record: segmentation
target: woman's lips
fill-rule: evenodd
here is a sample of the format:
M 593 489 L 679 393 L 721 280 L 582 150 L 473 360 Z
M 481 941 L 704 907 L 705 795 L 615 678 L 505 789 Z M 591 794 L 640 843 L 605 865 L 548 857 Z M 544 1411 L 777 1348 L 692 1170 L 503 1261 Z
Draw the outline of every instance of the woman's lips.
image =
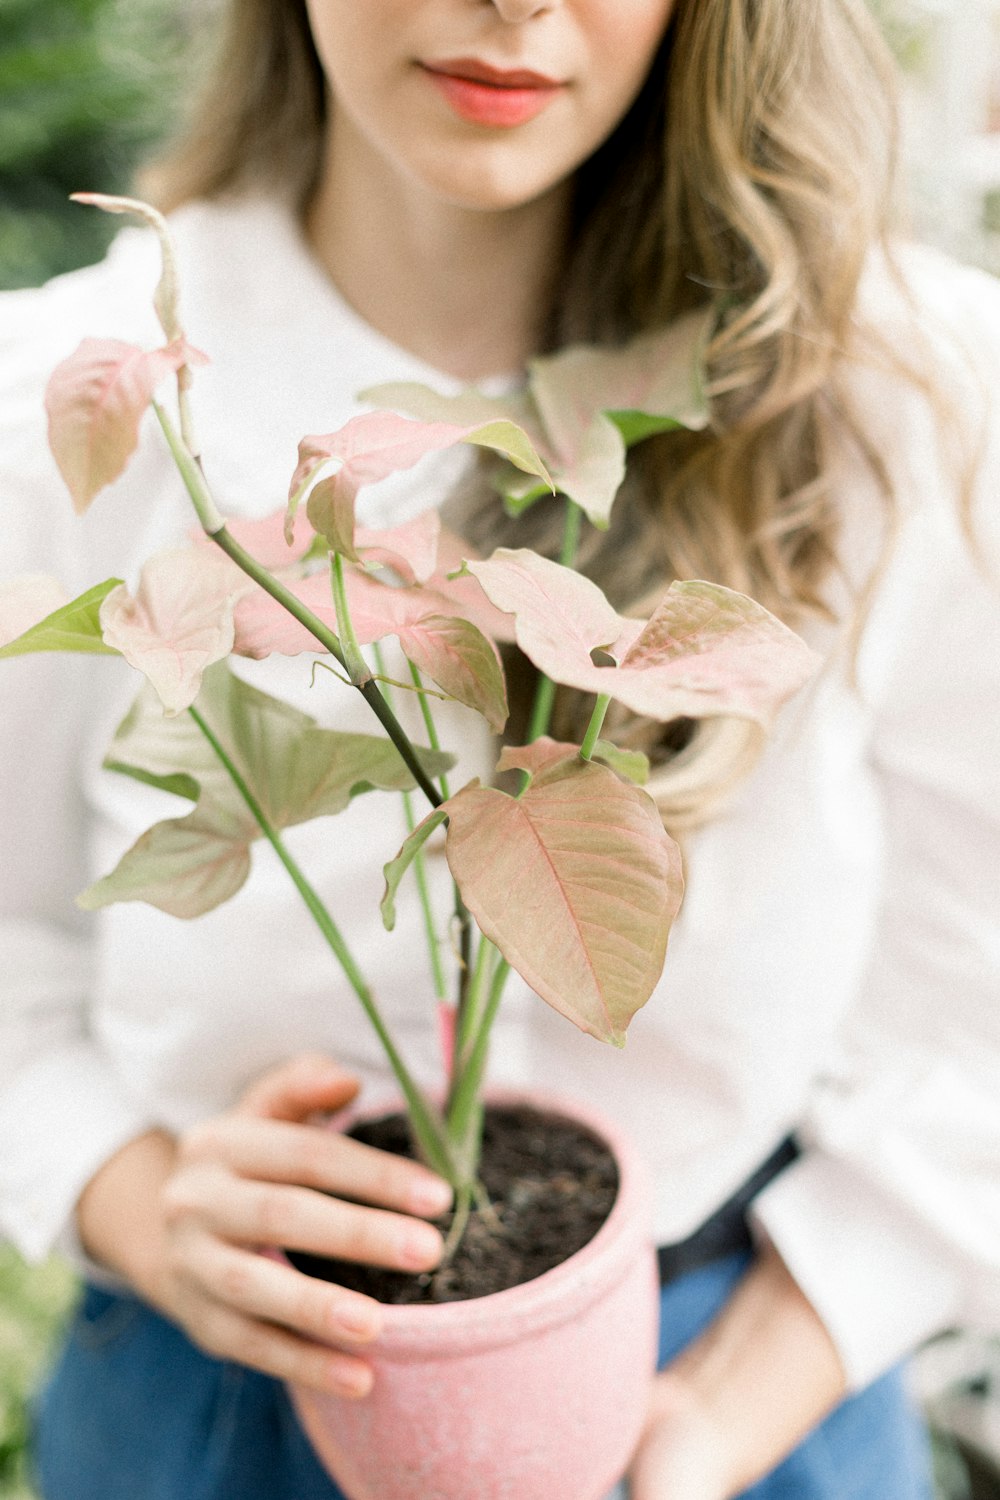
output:
M 509 128 L 528 122 L 542 112 L 560 93 L 564 85 L 558 81 L 528 70 L 502 70 L 474 59 L 451 59 L 439 63 L 421 64 L 422 69 L 456 114 L 468 122 L 492 127 Z

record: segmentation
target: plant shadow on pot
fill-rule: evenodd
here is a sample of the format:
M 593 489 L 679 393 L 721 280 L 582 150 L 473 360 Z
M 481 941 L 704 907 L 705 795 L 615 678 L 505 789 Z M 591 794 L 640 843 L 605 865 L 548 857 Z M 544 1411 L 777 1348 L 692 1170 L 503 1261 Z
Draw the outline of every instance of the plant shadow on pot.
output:
M 321 1461 L 351 1500 L 603 1500 L 623 1473 L 641 1431 L 656 1354 L 659 1300 L 648 1183 L 629 1143 L 599 1114 L 571 1103 L 533 1098 L 488 1104 L 481 1173 L 500 1226 L 476 1214 L 473 1229 L 449 1266 L 425 1276 L 409 1276 L 294 1254 L 293 1264 L 379 1297 L 386 1305 L 384 1330 L 369 1351 L 375 1377 L 371 1395 L 355 1402 L 291 1387 L 292 1403 Z M 351 1133 L 373 1144 L 410 1153 L 405 1123 L 397 1116 L 353 1127 Z

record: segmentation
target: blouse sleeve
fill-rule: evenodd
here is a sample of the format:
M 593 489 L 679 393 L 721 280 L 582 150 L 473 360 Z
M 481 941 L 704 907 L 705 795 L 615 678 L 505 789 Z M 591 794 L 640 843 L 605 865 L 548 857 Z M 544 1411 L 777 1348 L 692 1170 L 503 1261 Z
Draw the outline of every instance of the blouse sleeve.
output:
M 943 268 L 957 290 L 948 318 L 974 356 L 964 376 L 953 350 L 937 364 L 977 450 L 970 540 L 932 415 L 922 402 L 901 403 L 884 414 L 893 427 L 903 525 L 866 626 L 858 660 L 859 689 L 872 710 L 871 764 L 881 794 L 885 872 L 879 918 L 869 968 L 836 1059 L 818 1082 L 803 1130 L 804 1156 L 756 1201 L 756 1227 L 773 1242 L 831 1332 L 854 1389 L 864 1386 L 926 1337 L 957 1324 L 1000 1327 L 1000 440 L 996 392 L 1000 375 L 1000 291 L 986 276 Z
M 79 771 L 89 709 L 102 692 L 108 663 L 96 658 L 35 655 L 0 662 L 0 825 L 4 858 L 0 859 L 0 1233 L 30 1258 L 41 1258 L 56 1245 L 74 1252 L 73 1210 L 80 1191 L 99 1165 L 148 1124 L 103 1054 L 91 1027 L 88 1005 L 94 959 L 91 927 L 74 905 L 74 897 L 87 882 L 85 814 Z M 35 290 L 0 296 L 0 476 L 4 521 L 0 544 L 0 583 L 32 571 L 54 574 L 74 593 L 98 580 L 92 569 L 114 555 L 112 540 L 100 535 L 101 519 L 89 526 L 76 520 L 47 449 L 42 401 L 47 374 L 93 326 L 87 326 L 100 304 L 103 328 L 117 332 L 113 293 L 123 289 L 122 307 L 133 302 L 131 281 L 145 281 L 153 269 L 144 244 L 128 231 L 107 262 Z

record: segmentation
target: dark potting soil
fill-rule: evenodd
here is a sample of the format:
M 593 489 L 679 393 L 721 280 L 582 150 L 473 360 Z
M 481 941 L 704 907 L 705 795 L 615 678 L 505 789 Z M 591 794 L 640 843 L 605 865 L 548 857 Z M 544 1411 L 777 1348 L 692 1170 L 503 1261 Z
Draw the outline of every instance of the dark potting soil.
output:
M 587 1130 L 566 1118 L 526 1108 L 490 1108 L 486 1110 L 480 1176 L 493 1209 L 493 1215 L 472 1211 L 462 1241 L 449 1263 L 427 1274 L 402 1273 L 293 1251 L 286 1252 L 293 1264 L 305 1273 L 358 1290 L 389 1304 L 438 1303 L 479 1297 L 527 1282 L 564 1261 L 592 1239 L 611 1211 L 618 1189 L 617 1165 L 605 1145 Z M 379 1148 L 411 1157 L 415 1155 L 404 1116 L 396 1115 L 357 1124 L 349 1134 Z M 446 1237 L 453 1218 L 449 1213 L 434 1221 Z

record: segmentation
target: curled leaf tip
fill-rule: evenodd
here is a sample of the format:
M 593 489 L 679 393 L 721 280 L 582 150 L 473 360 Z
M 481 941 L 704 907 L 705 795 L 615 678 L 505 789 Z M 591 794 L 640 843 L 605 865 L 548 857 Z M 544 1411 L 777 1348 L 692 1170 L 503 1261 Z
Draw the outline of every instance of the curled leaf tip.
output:
M 170 341 L 183 337 L 183 331 L 179 316 L 179 289 L 175 252 L 165 217 L 151 205 L 140 199 L 124 196 L 87 192 L 70 194 L 71 201 L 98 208 L 106 212 L 117 214 L 133 214 L 141 218 L 157 233 L 160 243 L 162 266 L 161 278 L 154 294 L 154 307 L 162 328 Z

